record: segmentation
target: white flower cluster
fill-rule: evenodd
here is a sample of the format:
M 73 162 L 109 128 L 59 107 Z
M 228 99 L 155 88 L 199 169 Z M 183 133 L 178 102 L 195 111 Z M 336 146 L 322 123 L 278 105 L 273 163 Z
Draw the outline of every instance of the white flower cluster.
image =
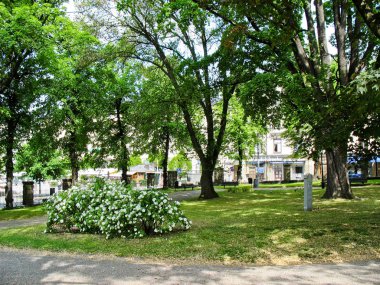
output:
M 176 201 L 172 201 L 167 194 L 154 190 L 132 190 L 120 183 L 107 183 L 99 181 L 82 189 L 74 187 L 66 191 L 63 191 L 51 197 L 46 204 L 48 215 L 47 232 L 52 232 L 57 225 L 69 231 L 78 230 L 82 232 L 105 234 L 107 238 L 118 236 L 125 237 L 140 237 L 160 233 L 166 233 L 178 229 L 188 230 L 191 226 L 191 222 L 185 217 L 180 209 L 180 203 Z

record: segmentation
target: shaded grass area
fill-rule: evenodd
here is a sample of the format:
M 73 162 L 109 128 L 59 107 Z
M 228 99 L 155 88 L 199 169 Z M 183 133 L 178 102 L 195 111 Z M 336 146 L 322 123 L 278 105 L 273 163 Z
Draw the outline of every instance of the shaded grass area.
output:
M 169 260 L 177 262 L 196 263 L 204 262 L 234 264 L 238 263 L 255 264 L 287 264 L 349 261 L 380 258 L 380 187 L 355 189 L 355 195 L 363 198 L 349 201 L 339 199 L 330 201 L 320 199 L 323 193 L 321 190 L 314 191 L 314 210 L 310 212 L 303 212 L 303 191 L 259 191 L 243 193 L 220 193 L 221 198 L 207 201 L 191 200 L 182 203 L 185 214 L 194 222 L 191 231 L 131 240 L 117 239 L 105 240 L 104 236 L 81 234 L 43 234 L 44 226 L 0 230 L 0 245 L 43 249 L 57 251 L 109 254 L 118 256 L 141 257 L 151 259 Z
M 190 187 L 186 188 L 181 187 L 177 188 L 173 188 L 161 189 L 157 189 L 163 192 L 168 194 L 176 192 L 188 191 L 197 190 L 201 190 L 201 187 L 194 187 L 193 189 Z
M 0 221 L 15 220 L 22 219 L 26 219 L 34 217 L 41 216 L 45 215 L 46 213 L 42 205 L 38 205 L 40 206 L 25 207 L 12 209 L 0 209 Z
M 367 183 L 365 184 L 374 185 L 380 185 L 380 179 L 368 179 Z
M 259 183 L 259 188 L 287 188 L 298 187 L 302 187 L 304 186 L 304 182 L 293 182 L 289 183 Z M 320 186 L 321 186 L 321 182 L 319 181 L 313 181 L 313 186 L 317 187 Z M 241 185 L 249 186 L 249 184 L 243 184 Z

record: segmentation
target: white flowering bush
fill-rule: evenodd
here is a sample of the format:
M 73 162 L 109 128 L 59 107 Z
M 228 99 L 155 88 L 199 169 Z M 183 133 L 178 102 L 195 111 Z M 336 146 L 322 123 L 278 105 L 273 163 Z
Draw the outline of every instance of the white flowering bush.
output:
M 191 222 L 185 217 L 180 209 L 180 203 L 169 198 L 167 194 L 154 190 L 132 190 L 120 183 L 107 183 L 98 181 L 83 188 L 73 187 L 69 190 L 60 192 L 54 195 L 47 201 L 46 206 L 48 214 L 48 219 L 46 232 L 52 232 L 58 229 L 72 232 L 77 231 L 89 233 L 94 233 L 105 234 L 107 238 L 119 236 L 127 238 L 132 237 L 142 237 L 148 235 L 167 233 L 177 229 L 188 230 L 191 226 Z

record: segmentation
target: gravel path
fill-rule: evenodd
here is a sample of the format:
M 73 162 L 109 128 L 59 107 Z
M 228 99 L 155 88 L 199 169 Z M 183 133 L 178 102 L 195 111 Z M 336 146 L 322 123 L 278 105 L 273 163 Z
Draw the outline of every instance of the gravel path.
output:
M 47 217 L 45 216 L 38 216 L 40 217 L 35 217 L 28 219 L 12 220 L 4 221 L 0 221 L 0 229 L 21 227 L 22 226 L 31 226 L 46 223 L 47 219 Z
M 304 284 L 340 284 L 344 285 L 357 284 L 380 284 L 380 261 L 370 261 L 361 263 L 287 266 L 236 267 L 208 265 L 182 265 L 146 262 L 122 258 L 108 258 L 100 256 L 74 255 L 51 253 L 0 248 L 0 284 L 29 284 L 129 284 L 217 284 L 236 285 L 253 284 Z

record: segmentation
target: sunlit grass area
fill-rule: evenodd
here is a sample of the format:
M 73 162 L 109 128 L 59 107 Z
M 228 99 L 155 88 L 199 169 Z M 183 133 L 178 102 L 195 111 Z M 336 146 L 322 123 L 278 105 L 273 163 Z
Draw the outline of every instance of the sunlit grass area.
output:
M 44 210 L 43 206 L 39 205 L 40 206 L 16 208 L 8 210 L 6 209 L 0 209 L 0 221 L 14 220 L 21 219 L 26 219 L 38 216 L 41 216 L 45 214 L 45 210 Z
M 193 226 L 189 231 L 141 239 L 116 239 L 106 240 L 104 236 L 81 234 L 43 234 L 44 226 L 0 230 L 0 245 L 17 247 L 35 248 L 56 251 L 109 254 L 118 256 L 139 257 L 155 260 L 190 263 L 261 264 L 293 264 L 304 263 L 337 262 L 380 258 L 380 187 L 374 186 L 354 190 L 358 198 L 348 201 L 340 199 L 334 200 L 321 200 L 322 190 L 314 190 L 313 212 L 303 212 L 303 190 L 271 191 L 267 190 L 241 193 L 233 193 L 223 192 L 218 199 L 203 201 L 194 200 L 182 202 L 185 213 L 193 222 Z

